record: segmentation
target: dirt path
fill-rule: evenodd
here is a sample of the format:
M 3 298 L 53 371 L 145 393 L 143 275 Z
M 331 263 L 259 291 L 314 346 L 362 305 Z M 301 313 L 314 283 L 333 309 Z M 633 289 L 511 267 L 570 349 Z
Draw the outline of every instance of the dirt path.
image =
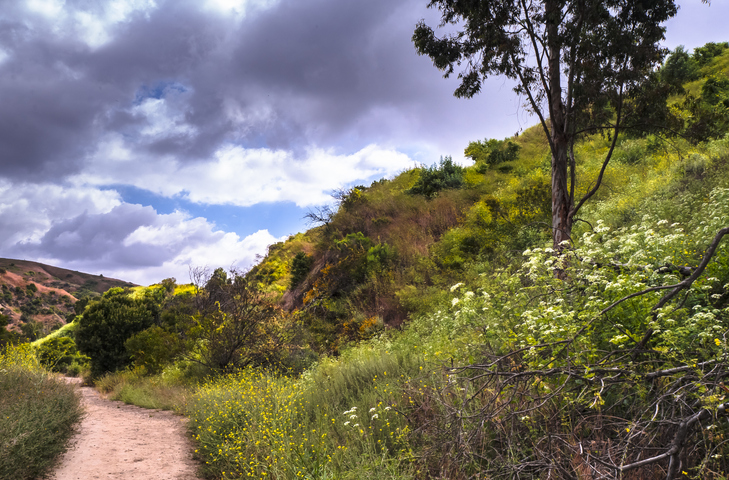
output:
M 52 480 L 89 480 L 93 479 L 134 480 L 199 480 L 195 473 L 196 465 L 191 457 L 192 445 L 186 434 L 184 419 L 169 412 L 145 409 L 103 399 L 96 391 L 89 387 L 81 387 L 82 400 L 86 413 L 78 432 L 72 441 L 74 445 L 63 457 Z

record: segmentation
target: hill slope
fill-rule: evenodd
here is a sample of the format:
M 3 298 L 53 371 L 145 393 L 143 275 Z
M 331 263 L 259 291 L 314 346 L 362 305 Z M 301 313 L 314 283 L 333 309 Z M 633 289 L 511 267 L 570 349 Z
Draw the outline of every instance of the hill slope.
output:
M 47 331 L 54 326 L 65 324 L 70 314 L 74 314 L 74 305 L 79 300 L 97 296 L 113 287 L 122 287 L 135 286 L 132 283 L 96 275 L 74 271 L 30 261 L 0 258 L 0 313 L 6 316 L 11 329 L 19 330 L 22 324 L 37 324 L 36 328 Z

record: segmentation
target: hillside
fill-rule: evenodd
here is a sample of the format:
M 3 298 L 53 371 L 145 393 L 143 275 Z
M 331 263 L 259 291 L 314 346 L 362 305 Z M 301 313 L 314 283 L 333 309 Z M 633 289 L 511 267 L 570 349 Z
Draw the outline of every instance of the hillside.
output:
M 55 327 L 65 324 L 68 318 L 75 316 L 74 305 L 79 300 L 96 297 L 111 288 L 133 286 L 131 283 L 107 277 L 74 271 L 30 261 L 0 258 L 0 286 L 2 293 L 0 300 L 0 314 L 7 317 L 10 329 L 20 331 L 23 324 L 33 327 L 28 331 L 37 336 L 46 333 Z
M 457 282 L 472 282 L 485 272 L 521 262 L 524 250 L 549 241 L 551 220 L 549 148 L 541 126 L 535 126 L 512 138 L 473 141 L 464 152 L 475 164 L 461 168 L 446 158 L 433 165 L 407 171 L 392 179 L 384 179 L 333 193 L 334 207 L 312 211 L 309 216 L 316 227 L 270 247 L 267 256 L 248 274 L 285 309 L 296 313 L 312 335 L 312 344 L 321 352 L 337 353 L 344 345 L 366 339 L 385 329 L 401 326 L 404 321 L 432 310 L 445 295 L 443 291 Z M 585 205 L 573 230 L 577 239 L 601 218 L 615 228 L 640 219 L 643 199 L 662 194 L 682 175 L 696 179 L 717 174 L 708 142 L 722 138 L 729 129 L 729 51 L 726 44 L 707 44 L 690 55 L 678 48 L 660 71 L 667 109 L 655 105 L 656 115 L 671 128 L 643 133 L 628 130 L 620 136 L 599 192 Z M 609 135 L 584 135 L 575 146 L 578 198 L 590 188 L 612 143 Z

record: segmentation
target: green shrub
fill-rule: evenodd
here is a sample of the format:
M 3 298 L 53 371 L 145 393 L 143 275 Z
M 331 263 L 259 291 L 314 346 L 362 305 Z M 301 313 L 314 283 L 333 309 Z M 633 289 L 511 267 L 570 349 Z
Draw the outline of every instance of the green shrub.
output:
M 301 251 L 296 254 L 291 263 L 291 274 L 290 289 L 293 289 L 300 284 L 308 274 L 315 259 L 311 256 L 306 254 L 305 252 Z
M 683 84 L 698 78 L 698 64 L 686 51 L 683 45 L 680 45 L 669 55 L 664 64 L 660 69 L 659 73 L 661 80 L 670 85 L 673 91 L 678 92 L 683 92 Z
M 422 195 L 428 198 L 432 198 L 437 195 L 440 191 L 448 189 L 459 189 L 464 185 L 463 172 L 463 167 L 455 164 L 450 156 L 446 156 L 445 158 L 441 157 L 439 164 L 435 164 L 430 167 L 421 167 L 419 170 L 419 176 L 414 186 L 406 192 L 412 195 Z
M 93 375 L 99 375 L 105 372 L 112 371 L 125 367 L 130 363 L 130 356 L 123 343 L 133 335 L 151 326 L 156 313 L 154 305 L 143 299 L 133 298 L 120 288 L 114 288 L 105 293 L 99 301 L 92 302 L 78 321 L 78 325 L 75 332 L 76 343 L 80 351 L 91 358 L 91 370 Z
M 136 366 L 142 366 L 151 374 L 161 373 L 165 366 L 171 363 L 175 357 L 182 352 L 182 344 L 179 338 L 176 334 L 169 332 L 158 326 L 154 326 L 133 335 L 125 341 L 125 347 Z
M 714 58 L 723 54 L 724 50 L 729 49 L 729 42 L 722 42 L 718 43 L 712 42 L 707 42 L 704 46 L 695 48 L 692 57 L 700 67 L 708 65 Z
M 512 141 L 491 139 L 489 140 L 471 142 L 464 152 L 465 156 L 472 159 L 476 164 L 476 170 L 480 173 L 485 173 L 490 168 L 499 165 L 503 163 L 512 161 L 518 158 L 521 147 Z M 502 166 L 510 169 L 512 167 Z
M 44 367 L 52 371 L 57 372 L 66 373 L 70 365 L 75 362 L 80 367 L 88 364 L 89 358 L 79 353 L 73 338 L 63 336 L 59 336 L 50 339 L 40 344 L 37 348 L 37 353 L 39 360 Z

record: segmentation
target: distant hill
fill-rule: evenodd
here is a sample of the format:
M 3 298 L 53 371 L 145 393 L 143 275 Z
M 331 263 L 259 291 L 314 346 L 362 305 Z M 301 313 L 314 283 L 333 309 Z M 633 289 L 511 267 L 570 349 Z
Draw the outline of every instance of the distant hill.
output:
M 30 261 L 0 258 L 0 313 L 8 317 L 11 328 L 18 328 L 22 323 L 37 322 L 45 329 L 51 329 L 54 325 L 65 324 L 68 316 L 74 311 L 74 304 L 79 300 L 90 297 L 95 297 L 113 287 L 133 287 L 133 283 L 107 277 L 74 271 Z

